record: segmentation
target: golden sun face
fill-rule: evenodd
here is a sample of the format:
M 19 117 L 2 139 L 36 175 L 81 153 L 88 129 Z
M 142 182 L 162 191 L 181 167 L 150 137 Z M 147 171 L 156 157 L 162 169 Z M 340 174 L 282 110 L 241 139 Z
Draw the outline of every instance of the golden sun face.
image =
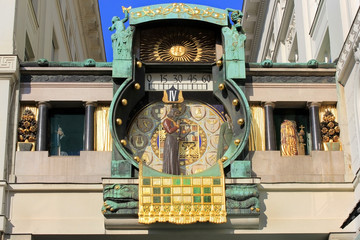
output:
M 170 49 L 170 54 L 174 56 L 175 57 L 182 57 L 186 52 L 186 47 L 179 45 L 174 45 L 176 46 L 172 46 Z
M 195 29 L 181 27 L 176 28 L 160 28 L 148 30 L 144 30 L 141 34 L 140 56 L 143 62 L 202 62 L 211 63 L 215 61 L 215 38 L 212 31 L 205 32 Z

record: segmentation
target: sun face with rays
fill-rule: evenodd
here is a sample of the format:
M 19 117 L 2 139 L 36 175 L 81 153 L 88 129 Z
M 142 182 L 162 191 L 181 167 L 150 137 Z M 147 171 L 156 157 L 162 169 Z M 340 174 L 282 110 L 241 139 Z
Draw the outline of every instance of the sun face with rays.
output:
M 148 62 L 215 62 L 215 40 L 214 35 L 209 32 L 205 33 L 187 28 L 165 28 L 167 29 L 162 28 L 150 31 L 145 30 L 142 35 L 140 55 L 143 61 Z

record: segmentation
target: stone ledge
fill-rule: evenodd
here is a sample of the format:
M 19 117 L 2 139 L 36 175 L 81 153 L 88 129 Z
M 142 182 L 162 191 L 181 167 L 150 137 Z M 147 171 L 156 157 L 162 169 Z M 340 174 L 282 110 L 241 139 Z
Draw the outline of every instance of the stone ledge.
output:
M 24 152 L 18 151 L 16 154 L 15 167 L 16 183 L 98 183 L 102 184 L 102 177 L 110 177 L 111 173 L 111 152 L 85 151 L 81 151 L 79 156 L 48 156 L 48 151 L 42 151 Z
M 312 151 L 311 156 L 307 155 L 287 157 L 280 156 L 280 151 L 257 151 L 250 153 L 250 158 L 252 162 L 252 166 L 254 175 L 261 178 L 261 183 L 272 183 L 279 182 L 277 183 L 291 182 L 298 183 L 296 182 L 313 183 L 345 183 L 345 172 L 344 155 L 342 151 Z
M 188 230 L 192 229 L 203 230 L 210 230 L 219 229 L 217 230 L 226 229 L 259 229 L 259 216 L 247 216 L 227 215 L 227 222 L 223 224 L 216 224 L 207 222 L 203 223 L 199 223 L 179 225 L 168 223 L 156 223 L 147 225 L 138 223 L 137 215 L 133 214 L 134 215 L 120 216 L 122 217 L 116 216 L 116 218 L 104 218 L 105 230 L 129 230 L 161 229 L 177 229 Z

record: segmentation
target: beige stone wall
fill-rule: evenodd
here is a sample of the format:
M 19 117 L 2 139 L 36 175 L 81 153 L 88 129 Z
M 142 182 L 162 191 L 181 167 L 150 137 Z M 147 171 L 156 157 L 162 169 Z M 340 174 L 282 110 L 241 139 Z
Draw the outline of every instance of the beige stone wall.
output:
M 34 184 L 30 185 L 14 184 L 9 186 L 10 192 L 9 222 L 7 231 L 15 235 L 30 233 L 34 235 L 45 234 L 97 234 L 101 235 L 106 234 L 139 234 L 139 229 L 143 229 L 141 233 L 145 238 L 147 234 L 156 234 L 152 229 L 160 227 L 136 224 L 136 219 L 130 218 L 127 222 L 135 221 L 132 229 L 124 230 L 104 230 L 104 218 L 100 211 L 102 204 L 102 184 L 92 185 Z M 290 233 L 327 234 L 331 232 L 340 232 L 339 227 L 353 204 L 351 184 L 339 184 L 335 186 L 330 184 L 263 184 L 259 186 L 261 190 L 261 203 L 260 228 L 248 230 L 233 230 L 230 223 L 222 225 L 204 224 L 197 224 L 195 230 L 205 234 L 212 228 L 211 234 L 229 234 L 232 240 L 238 234 L 280 234 Z M 192 232 L 193 225 L 185 225 L 175 229 L 176 225 L 161 224 L 163 233 L 173 234 L 178 231 L 184 234 Z M 353 226 L 349 226 L 342 232 L 349 232 L 354 231 Z
M 16 1 L 17 5 L 16 9 L 14 33 L 14 51 L 22 61 L 25 56 L 26 40 L 27 36 L 34 55 L 32 60 L 36 60 L 40 58 L 57 61 L 82 61 L 88 58 L 93 58 L 98 61 L 105 61 L 105 53 L 100 22 L 99 10 L 97 1 L 93 0 L 89 1 L 72 1 L 64 0 L 60 1 L 54 0 L 37 0 L 38 6 L 34 8 L 30 0 L 24 1 Z M 87 40 L 88 37 L 96 39 L 94 40 Z M 88 10 L 88 15 L 82 12 Z M 55 54 L 53 48 L 53 44 L 55 44 Z M 88 28 L 91 23 L 93 28 Z

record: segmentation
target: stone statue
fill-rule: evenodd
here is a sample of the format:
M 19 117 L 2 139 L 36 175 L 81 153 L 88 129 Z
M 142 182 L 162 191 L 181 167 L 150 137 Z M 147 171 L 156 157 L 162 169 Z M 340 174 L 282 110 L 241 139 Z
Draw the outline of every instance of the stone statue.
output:
M 228 148 L 231 143 L 231 142 L 233 135 L 233 130 L 232 121 L 229 115 L 227 114 L 225 114 L 226 120 L 227 121 L 223 123 L 220 128 L 219 138 L 217 154 L 217 159 L 220 159 L 224 154 Z

